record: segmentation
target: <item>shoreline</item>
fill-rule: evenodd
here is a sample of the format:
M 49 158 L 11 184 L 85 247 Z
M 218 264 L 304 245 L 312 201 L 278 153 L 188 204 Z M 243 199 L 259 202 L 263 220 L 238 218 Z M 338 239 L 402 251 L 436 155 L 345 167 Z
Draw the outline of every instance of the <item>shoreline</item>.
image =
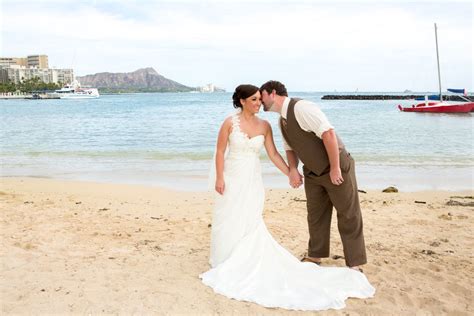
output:
M 93 169 L 88 164 L 78 165 L 72 171 L 69 164 L 62 165 L 38 164 L 33 168 L 5 166 L 0 174 L 0 178 L 40 178 L 70 181 L 84 181 L 104 183 L 144 185 L 182 191 L 196 191 L 200 192 L 207 191 L 209 187 L 209 173 L 211 162 L 201 162 L 188 171 L 189 165 L 185 169 L 180 163 L 164 162 L 148 164 L 125 169 L 120 166 L 107 169 L 101 167 Z M 356 167 L 356 172 L 359 189 L 366 190 L 382 190 L 389 186 L 396 186 L 400 191 L 412 192 L 432 190 L 441 191 L 460 191 L 474 189 L 474 166 L 429 166 L 379 165 L 358 163 Z M 278 172 L 270 162 L 264 161 L 262 165 L 262 173 L 265 189 L 289 189 L 287 178 Z
M 156 190 L 166 192 L 174 192 L 177 194 L 187 194 L 191 193 L 202 194 L 214 194 L 214 190 L 209 188 L 208 186 L 199 186 L 199 190 L 192 187 L 179 187 L 173 186 L 164 182 L 151 182 L 117 181 L 111 181 L 95 179 L 87 179 L 65 178 L 42 176 L 8 176 L 0 175 L 0 184 L 7 182 L 27 182 L 42 181 L 54 183 L 60 183 L 76 185 L 87 185 L 128 187 L 133 187 L 148 190 Z M 440 192 L 448 194 L 465 193 L 472 192 L 474 195 L 474 188 L 451 189 L 421 188 L 423 189 L 400 191 L 397 193 L 410 194 L 422 194 L 428 192 Z M 268 186 L 264 185 L 265 191 L 301 191 L 304 195 L 304 190 L 303 186 L 297 189 L 292 188 L 284 183 L 280 186 Z M 397 186 L 389 183 L 387 185 L 374 188 L 359 187 L 359 192 L 361 191 L 375 193 L 382 193 L 382 190 L 390 186 Z M 282 178 L 279 176 L 277 177 L 271 177 L 263 182 L 271 183 L 275 184 L 275 178 Z M 206 185 L 208 183 L 207 178 L 205 178 Z
M 213 196 L 210 192 L 185 192 L 141 185 L 128 185 L 26 178 L 2 178 L 0 182 L 2 263 L 1 284 L 2 314 L 50 313 L 179 314 L 228 314 L 301 315 L 309 313 L 264 308 L 256 304 L 232 300 L 217 294 L 201 283 L 197 275 L 209 269 L 208 262 Z M 345 309 L 320 312 L 322 315 L 373 314 L 413 315 L 417 313 L 469 315 L 474 312 L 472 301 L 474 266 L 473 207 L 456 203 L 473 203 L 473 190 L 457 192 L 433 191 L 394 193 L 369 192 L 360 194 L 369 263 L 363 269 L 377 291 L 373 299 L 347 299 Z M 304 190 L 267 189 L 264 214 L 265 223 L 275 240 L 297 257 L 304 256 L 307 244 L 307 230 Z M 331 230 L 331 258 L 323 259 L 323 266 L 344 266 L 341 244 L 334 215 Z

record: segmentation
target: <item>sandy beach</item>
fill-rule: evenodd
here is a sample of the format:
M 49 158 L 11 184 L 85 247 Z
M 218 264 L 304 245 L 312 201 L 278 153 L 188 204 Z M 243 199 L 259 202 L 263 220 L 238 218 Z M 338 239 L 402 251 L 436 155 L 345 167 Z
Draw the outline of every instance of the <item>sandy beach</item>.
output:
M 191 314 L 306 314 L 310 313 L 264 308 L 252 303 L 236 301 L 216 294 L 200 282 L 198 275 L 209 268 L 208 260 L 213 194 L 204 192 L 180 192 L 149 186 L 90 183 L 31 178 L 2 178 L 0 190 L 1 224 L 1 314 L 7 314 Z M 474 271 L 474 200 L 472 191 L 457 192 L 439 191 L 383 193 L 379 190 L 360 194 L 369 262 L 365 267 L 365 274 L 378 291 L 373 299 L 348 299 L 346 309 L 319 313 L 323 315 L 416 315 L 434 314 L 473 315 Z M 276 240 L 298 257 L 305 254 L 307 239 L 305 199 L 303 190 L 269 189 L 266 196 L 265 221 Z M 334 216 L 331 241 L 332 257 L 322 263 L 328 266 L 343 266 L 341 245 Z

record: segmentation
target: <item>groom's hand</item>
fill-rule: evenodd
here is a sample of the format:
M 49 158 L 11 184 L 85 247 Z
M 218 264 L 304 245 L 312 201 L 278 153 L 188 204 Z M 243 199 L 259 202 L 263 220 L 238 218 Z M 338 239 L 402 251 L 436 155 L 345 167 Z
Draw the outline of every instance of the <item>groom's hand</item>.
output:
M 300 187 L 303 182 L 303 178 L 302 176 L 297 169 L 291 169 L 289 175 L 289 183 L 292 188 L 296 188 Z
M 331 182 L 335 185 L 339 185 L 343 183 L 344 181 L 344 179 L 343 179 L 340 167 L 336 167 L 338 168 L 331 168 L 330 172 L 330 176 Z

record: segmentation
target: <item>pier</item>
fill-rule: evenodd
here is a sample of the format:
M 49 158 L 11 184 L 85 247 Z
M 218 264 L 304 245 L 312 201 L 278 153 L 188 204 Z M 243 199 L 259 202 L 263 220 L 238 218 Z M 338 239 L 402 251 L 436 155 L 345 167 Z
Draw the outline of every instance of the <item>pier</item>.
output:
M 393 94 L 359 94 L 349 95 L 351 94 L 344 95 L 325 95 L 320 99 L 325 100 L 413 100 L 416 98 L 424 98 L 426 95 L 418 94 L 405 94 L 399 95 Z M 456 95 L 443 95 L 443 101 L 465 101 L 460 97 Z M 469 98 L 471 101 L 474 100 L 474 95 L 468 95 L 467 98 Z
M 37 100 L 50 99 L 60 99 L 60 97 L 49 93 L 22 93 L 18 94 L 14 93 L 1 93 L 0 95 L 0 99 L 6 100 L 21 99 Z

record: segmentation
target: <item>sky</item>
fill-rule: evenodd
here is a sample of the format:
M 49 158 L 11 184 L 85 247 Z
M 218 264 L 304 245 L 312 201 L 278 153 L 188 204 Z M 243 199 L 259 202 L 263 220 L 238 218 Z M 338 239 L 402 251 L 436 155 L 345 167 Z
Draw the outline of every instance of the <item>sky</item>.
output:
M 400 91 L 438 91 L 438 85 L 434 23 L 438 24 L 438 38 L 443 91 L 447 88 L 464 88 L 474 92 L 473 71 L 473 24 L 474 6 L 472 1 L 287 1 L 177 1 L 41 0 L 0 0 L 0 57 L 23 57 L 36 54 L 48 54 L 50 67 L 73 68 L 76 76 L 103 72 L 128 72 L 149 66 L 166 77 L 192 87 L 213 83 L 230 91 L 243 82 L 259 85 L 268 80 L 278 80 L 285 83 L 289 91 Z

